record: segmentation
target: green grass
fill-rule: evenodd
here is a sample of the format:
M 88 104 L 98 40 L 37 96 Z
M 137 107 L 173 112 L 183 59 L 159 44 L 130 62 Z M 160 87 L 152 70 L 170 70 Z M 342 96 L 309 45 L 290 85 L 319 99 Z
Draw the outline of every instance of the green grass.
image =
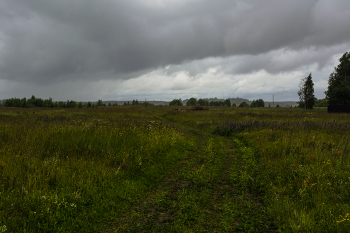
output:
M 329 114 L 322 108 L 310 111 L 285 108 L 262 108 L 212 107 L 205 111 L 190 111 L 191 107 L 181 107 L 185 112 L 175 111 L 173 107 L 163 106 L 119 106 L 86 109 L 35 109 L 1 108 L 0 119 L 0 232 L 203 232 L 347 232 L 349 228 L 350 198 L 349 124 L 350 114 Z M 243 123 L 245 127 L 219 130 L 226 122 Z M 331 121 L 331 126 L 323 124 Z
M 238 139 L 254 151 L 255 157 L 248 164 L 257 164 L 255 173 L 247 177 L 247 186 L 252 193 L 258 193 L 263 200 L 266 210 L 274 221 L 278 229 L 283 232 L 347 232 L 350 224 L 349 218 L 350 208 L 349 204 L 350 198 L 350 174 L 349 145 L 350 141 L 349 132 L 350 114 L 328 114 L 325 109 L 318 109 L 311 111 L 306 111 L 301 109 L 237 108 L 216 108 L 206 112 L 186 112 L 179 117 L 180 122 L 210 131 L 215 131 L 215 127 L 221 126 L 226 122 L 265 122 L 265 125 L 255 126 L 248 126 L 240 130 L 224 131 L 216 131 L 220 134 Z M 173 120 L 177 119 L 176 114 L 172 113 L 166 116 Z M 325 126 L 324 122 L 337 123 L 337 125 Z M 232 177 L 235 179 L 240 176 L 239 171 Z M 285 122 L 289 122 L 290 126 L 283 126 Z
M 9 115 L 1 114 L 0 139 L 1 139 L 0 160 L 1 168 L 0 172 L 1 186 L 0 203 L 1 209 L 0 220 L 10 231 L 17 232 L 25 230 L 29 232 L 75 232 L 79 231 L 86 232 L 99 230 L 107 222 L 114 219 L 154 186 L 167 173 L 169 168 L 177 162 L 188 145 L 189 141 L 181 133 L 170 127 L 164 125 L 152 118 L 140 115 L 138 112 L 120 111 L 112 109 L 86 113 L 78 110 L 68 111 L 42 111 L 35 109 L 38 113 L 24 113 Z

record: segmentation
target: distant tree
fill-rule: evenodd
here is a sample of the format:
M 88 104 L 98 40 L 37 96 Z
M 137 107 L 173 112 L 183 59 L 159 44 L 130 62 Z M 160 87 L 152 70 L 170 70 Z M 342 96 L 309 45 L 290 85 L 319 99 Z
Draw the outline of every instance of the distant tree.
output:
M 314 86 L 311 75 L 311 73 L 310 72 L 309 76 L 302 79 L 299 85 L 300 90 L 298 91 L 299 99 L 299 107 L 304 107 L 307 109 L 313 109 L 314 103 L 315 105 L 314 98 L 314 90 L 313 86 Z
M 197 99 L 193 97 L 192 97 L 187 101 L 186 106 L 196 106 L 197 104 Z
M 211 101 L 209 104 L 209 106 L 229 106 L 228 102 L 220 101 Z
M 4 106 L 7 107 L 13 107 L 13 98 L 11 99 L 6 99 L 4 103 Z
M 26 105 L 27 101 L 25 96 L 24 98 L 21 99 L 21 103 L 20 104 L 22 108 L 26 108 L 27 106 Z
M 111 103 L 109 101 L 108 106 L 111 106 Z
M 264 101 L 261 99 L 257 99 L 259 100 L 253 100 L 250 106 L 253 107 L 264 107 L 265 105 Z
M 132 105 L 139 105 L 139 101 L 137 99 L 132 101 Z
M 83 106 L 82 102 L 80 102 L 77 104 L 78 108 L 82 108 Z
M 58 103 L 58 107 L 62 108 L 66 108 L 67 106 L 66 107 L 66 102 L 60 101 Z
M 54 104 L 51 97 L 49 99 L 45 99 L 43 102 L 43 106 L 46 107 L 53 108 L 54 106 Z
M 250 107 L 250 105 L 244 101 L 245 102 L 243 102 L 238 106 L 241 107 Z
M 211 101 L 209 104 L 209 106 L 218 106 L 218 102 L 216 101 Z
M 208 100 L 200 99 L 199 99 L 197 103 L 199 104 L 197 105 L 204 106 L 209 106 L 209 101 Z
M 326 98 L 322 99 L 317 99 L 315 96 L 315 103 L 314 107 L 327 107 L 328 105 L 328 100 Z
M 87 106 L 87 108 L 90 108 L 92 105 L 90 101 L 88 101 Z
M 236 107 L 237 106 L 236 103 L 232 103 L 232 107 Z
M 270 102 L 268 107 L 271 107 Z
M 227 99 L 223 102 L 224 106 L 231 107 L 231 103 L 230 99 Z
M 325 93 L 329 103 L 331 105 L 346 105 L 350 104 L 350 52 L 347 52 L 343 54 L 343 55 L 339 60 L 340 64 L 336 67 L 335 67 L 333 72 L 331 73 L 329 77 L 328 84 L 329 84 L 328 89 Z
M 43 107 L 44 103 L 44 101 L 40 98 L 36 98 L 34 102 L 34 105 L 37 107 Z
M 276 108 L 280 108 L 280 105 L 278 104 L 277 103 Z
M 67 108 L 75 108 L 77 104 L 76 101 L 70 100 L 72 101 L 67 100 L 66 105 Z
M 98 106 L 104 106 L 103 102 L 101 101 L 103 100 L 98 100 L 97 105 Z
M 18 98 L 14 98 L 13 101 L 13 106 L 16 107 L 21 107 L 21 100 Z
M 176 99 L 172 100 L 169 104 L 169 106 L 183 106 L 181 99 Z
M 139 105 L 150 106 L 154 106 L 154 104 L 148 102 L 144 102 Z

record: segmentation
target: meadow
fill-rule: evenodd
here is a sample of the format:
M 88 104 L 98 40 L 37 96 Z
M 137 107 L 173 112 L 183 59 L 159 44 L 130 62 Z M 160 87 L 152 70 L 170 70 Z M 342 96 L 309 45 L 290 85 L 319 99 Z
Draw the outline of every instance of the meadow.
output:
M 350 114 L 330 114 L 324 109 L 307 110 L 292 108 L 262 108 L 214 107 L 201 111 L 192 111 L 191 107 L 180 107 L 186 111 L 175 110 L 170 106 L 109 106 L 96 108 L 66 109 L 32 108 L 0 108 L 0 232 L 348 232 L 350 225 L 350 174 L 349 146 Z

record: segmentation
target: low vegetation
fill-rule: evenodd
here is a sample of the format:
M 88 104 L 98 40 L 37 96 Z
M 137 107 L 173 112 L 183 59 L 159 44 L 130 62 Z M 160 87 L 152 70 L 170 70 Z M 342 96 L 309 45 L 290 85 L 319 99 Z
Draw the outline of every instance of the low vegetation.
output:
M 135 106 L 130 105 L 92 108 L 57 109 L 41 108 L 2 108 L 0 114 L 0 231 L 7 232 L 202 232 L 349 232 L 350 198 L 349 122 L 350 114 L 329 114 L 324 107 L 307 110 L 296 108 L 251 108 L 205 107 L 206 111 L 192 111 L 193 107 L 182 106 L 186 111 L 176 111 L 173 106 Z

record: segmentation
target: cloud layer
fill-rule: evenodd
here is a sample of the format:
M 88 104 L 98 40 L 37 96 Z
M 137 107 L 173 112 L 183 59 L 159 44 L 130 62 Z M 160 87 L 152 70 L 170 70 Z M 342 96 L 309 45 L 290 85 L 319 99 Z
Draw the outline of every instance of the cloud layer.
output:
M 184 95 L 226 93 L 222 88 L 228 87 L 216 82 L 231 83 L 231 88 L 226 95 L 231 95 L 232 89 L 236 94 L 247 95 L 252 90 L 259 94 L 289 90 L 296 96 L 297 84 L 302 77 L 311 72 L 317 73 L 318 77 L 314 76 L 314 82 L 321 83 L 324 90 L 331 67 L 336 65 L 335 57 L 348 51 L 350 43 L 350 31 L 347 26 L 350 19 L 350 6 L 348 1 L 304 0 L 287 1 L 273 0 L 260 1 L 206 0 L 137 0 L 133 1 L 115 0 L 63 0 L 57 1 L 35 0 L 5 0 L 0 3 L 0 80 L 7 85 L 14 86 L 19 90 L 22 83 L 32 87 L 32 92 L 45 93 L 40 89 L 45 87 L 51 90 L 68 87 L 64 83 L 74 86 L 89 86 L 114 99 L 121 98 L 114 91 L 106 92 L 101 82 L 108 82 L 118 86 L 137 80 L 130 89 L 127 97 L 135 96 L 141 91 L 146 94 L 152 93 L 160 98 L 177 94 L 179 90 L 183 90 Z M 69 98 L 80 99 L 84 92 L 76 92 Z M 193 81 L 184 82 L 184 76 Z M 57 90 L 56 96 L 65 91 Z M 277 78 L 280 90 L 275 84 Z M 190 85 L 200 87 L 194 90 Z M 215 75 L 209 73 L 215 70 Z M 251 79 L 255 82 L 245 81 Z

